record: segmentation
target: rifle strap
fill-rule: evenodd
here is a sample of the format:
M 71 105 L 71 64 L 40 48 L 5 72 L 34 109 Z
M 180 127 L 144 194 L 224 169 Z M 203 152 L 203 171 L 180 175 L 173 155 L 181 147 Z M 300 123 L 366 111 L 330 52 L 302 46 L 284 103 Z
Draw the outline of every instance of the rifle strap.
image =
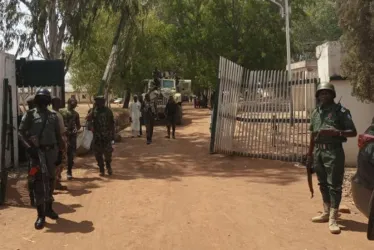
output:
M 40 145 L 41 138 L 45 128 L 48 118 L 49 114 L 49 110 L 48 109 L 46 113 L 44 117 L 44 115 L 41 115 L 42 121 L 42 126 L 38 136 L 39 144 Z

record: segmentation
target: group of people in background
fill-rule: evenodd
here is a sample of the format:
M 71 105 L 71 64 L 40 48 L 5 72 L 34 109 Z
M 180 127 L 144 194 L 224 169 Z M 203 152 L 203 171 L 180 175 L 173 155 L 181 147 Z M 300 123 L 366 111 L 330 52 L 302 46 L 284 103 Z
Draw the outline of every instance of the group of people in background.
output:
M 142 96 L 134 96 L 132 102 L 129 107 L 131 127 L 132 133 L 132 137 L 142 137 L 142 126 L 145 125 L 146 131 L 146 141 L 147 145 L 151 144 L 152 142 L 155 118 L 157 117 L 157 112 L 156 108 L 154 104 L 151 100 L 149 94 L 146 94 L 144 100 Z M 167 103 L 164 111 L 166 119 L 167 125 L 167 133 L 166 138 L 171 138 L 175 139 L 176 118 L 178 108 L 178 104 L 174 100 L 173 96 L 170 96 Z
M 34 225 L 36 230 L 44 228 L 46 217 L 55 220 L 59 218 L 58 214 L 53 210 L 53 204 L 54 200 L 53 195 L 55 189 L 66 189 L 61 184 L 61 174 L 66 160 L 67 164 L 67 179 L 70 180 L 74 177 L 72 173 L 76 149 L 78 132 L 81 127 L 79 114 L 74 110 L 77 106 L 77 101 L 72 98 L 68 100 L 68 108 L 60 110 L 62 106 L 61 100 L 57 97 L 52 98 L 50 92 L 46 89 L 41 89 L 37 91 L 35 96 L 28 98 L 27 102 L 28 106 L 28 110 L 23 114 L 19 127 L 19 139 L 28 153 L 29 170 L 28 177 L 28 186 L 31 203 L 37 210 L 37 219 Z M 100 175 L 105 176 L 105 166 L 109 175 L 113 174 L 111 165 L 115 130 L 114 116 L 111 110 L 105 106 L 105 98 L 98 95 L 95 99 L 94 109 L 93 107 L 85 119 L 92 124 L 91 128 L 93 135 L 92 148 L 99 167 Z M 52 105 L 52 110 L 48 109 L 48 105 Z

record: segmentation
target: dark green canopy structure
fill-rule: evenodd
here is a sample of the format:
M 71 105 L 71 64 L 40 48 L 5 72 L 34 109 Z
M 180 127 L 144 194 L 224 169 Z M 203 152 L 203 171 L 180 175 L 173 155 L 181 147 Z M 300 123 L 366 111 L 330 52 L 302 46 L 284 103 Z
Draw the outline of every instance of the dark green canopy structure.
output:
M 16 83 L 17 87 L 31 87 L 54 86 L 60 86 L 64 90 L 64 80 L 65 74 L 64 69 L 65 65 L 64 60 L 36 60 L 28 61 L 24 58 L 20 58 L 22 59 L 16 60 Z

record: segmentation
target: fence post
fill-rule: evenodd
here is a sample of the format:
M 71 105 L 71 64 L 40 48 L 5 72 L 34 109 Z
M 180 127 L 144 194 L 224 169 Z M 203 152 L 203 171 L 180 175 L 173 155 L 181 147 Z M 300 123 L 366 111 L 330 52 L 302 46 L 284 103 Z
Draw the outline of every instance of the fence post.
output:
M 217 85 L 215 90 L 214 97 L 213 114 L 212 114 L 213 116 L 211 128 L 211 134 L 210 149 L 210 153 L 213 154 L 214 152 L 214 145 L 215 141 L 216 127 L 218 111 L 218 101 L 220 97 L 220 77 L 218 77 Z

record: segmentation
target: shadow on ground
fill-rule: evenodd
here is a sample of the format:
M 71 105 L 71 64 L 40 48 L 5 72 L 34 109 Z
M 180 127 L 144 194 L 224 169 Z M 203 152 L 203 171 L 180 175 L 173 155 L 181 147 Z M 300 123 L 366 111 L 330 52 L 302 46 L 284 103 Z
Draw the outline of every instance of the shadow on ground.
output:
M 72 181 L 66 182 L 69 190 L 60 193 L 67 193 L 73 196 L 79 196 L 91 193 L 92 189 L 99 188 L 101 183 L 116 180 L 128 180 L 141 178 L 150 179 L 162 179 L 170 181 L 179 181 L 185 177 L 202 176 L 220 178 L 242 178 L 249 182 L 258 182 L 284 186 L 305 178 L 305 170 L 294 167 L 294 164 L 271 160 L 253 159 L 239 156 L 209 155 L 209 149 L 210 137 L 209 132 L 210 112 L 205 109 L 194 109 L 190 107 L 184 118 L 186 122 L 181 126 L 177 127 L 177 140 L 163 138 L 166 132 L 164 127 L 160 126 L 155 128 L 154 139 L 151 145 L 145 145 L 145 138 L 125 138 L 122 142 L 115 145 L 112 163 L 114 174 L 108 178 L 87 177 L 90 173 L 98 174 L 98 168 L 92 155 L 77 158 L 73 172 L 77 177 Z M 7 206 L 29 206 L 29 200 L 26 179 L 9 180 L 7 196 Z M 70 209 L 66 208 L 65 213 L 69 213 Z M 73 222 L 65 221 L 66 225 Z M 83 171 L 80 175 L 79 171 Z

